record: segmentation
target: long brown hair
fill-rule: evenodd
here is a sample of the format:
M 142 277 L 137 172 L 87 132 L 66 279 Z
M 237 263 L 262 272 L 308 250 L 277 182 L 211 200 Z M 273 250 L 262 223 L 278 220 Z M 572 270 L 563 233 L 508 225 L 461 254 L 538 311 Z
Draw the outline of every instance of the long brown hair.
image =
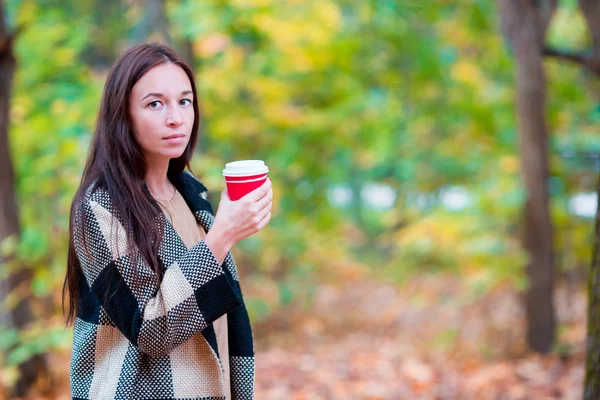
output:
M 73 223 L 76 213 L 84 218 L 85 197 L 87 189 L 92 185 L 108 191 L 115 214 L 119 217 L 128 235 L 129 245 L 139 250 L 139 256 L 143 258 L 156 273 L 160 282 L 162 278 L 162 271 L 158 259 L 158 247 L 154 243 L 160 243 L 162 232 L 161 224 L 157 224 L 157 215 L 160 210 L 148 191 L 144 180 L 148 166 L 141 149 L 135 140 L 129 113 L 129 104 L 132 87 L 149 70 L 155 66 L 164 63 L 172 63 L 182 68 L 190 80 L 193 93 L 193 105 L 195 117 L 189 142 L 184 152 L 179 158 L 169 160 L 168 177 L 177 177 L 189 164 L 198 138 L 199 115 L 198 98 L 193 70 L 170 47 L 159 44 L 140 44 L 129 49 L 115 62 L 109 71 L 103 92 L 95 129 L 79 187 L 72 202 L 70 214 L 70 234 L 67 267 L 62 296 L 63 310 L 65 310 L 65 298 L 68 291 L 69 302 L 66 317 L 67 324 L 72 323 L 77 316 L 79 288 L 82 271 L 74 246 L 74 228 Z M 84 221 L 79 226 L 81 237 L 86 238 L 83 234 Z

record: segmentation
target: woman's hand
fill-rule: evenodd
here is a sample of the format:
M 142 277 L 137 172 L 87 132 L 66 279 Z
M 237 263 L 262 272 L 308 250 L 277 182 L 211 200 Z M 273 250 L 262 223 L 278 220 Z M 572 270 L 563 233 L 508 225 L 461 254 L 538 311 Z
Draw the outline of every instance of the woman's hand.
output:
M 227 253 L 234 244 L 257 232 L 266 226 L 271 217 L 272 200 L 273 196 L 271 179 L 267 179 L 263 185 L 236 201 L 231 201 L 226 190 L 222 192 L 221 198 L 214 222 L 211 229 L 207 235 L 205 241 L 219 262 L 223 262 Z

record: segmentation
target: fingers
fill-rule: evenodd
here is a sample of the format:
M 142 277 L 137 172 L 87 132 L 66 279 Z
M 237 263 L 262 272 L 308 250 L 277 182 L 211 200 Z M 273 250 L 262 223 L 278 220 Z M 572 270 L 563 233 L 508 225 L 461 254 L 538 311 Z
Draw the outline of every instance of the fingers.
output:
M 256 214 L 256 216 L 259 220 L 263 218 L 267 213 L 271 211 L 272 206 L 272 202 L 271 201 L 267 201 L 261 208 L 259 208 Z M 265 196 L 265 198 L 267 197 L 269 196 Z
M 265 220 L 266 216 L 271 214 L 271 203 L 269 202 L 261 209 L 255 213 L 251 220 L 251 228 L 253 232 L 256 232 L 263 228 L 266 225 Z
M 268 177 L 267 180 L 259 187 L 250 193 L 243 197 L 250 203 L 254 203 L 266 196 L 269 192 L 271 190 L 272 186 L 271 180 Z
M 270 220 L 272 215 L 270 209 L 269 211 L 260 221 L 257 225 L 257 230 L 260 230 L 266 226 Z
M 273 194 L 272 190 L 269 190 L 267 194 L 256 202 L 255 205 L 256 209 L 260 211 L 261 210 L 271 203 L 273 198 Z

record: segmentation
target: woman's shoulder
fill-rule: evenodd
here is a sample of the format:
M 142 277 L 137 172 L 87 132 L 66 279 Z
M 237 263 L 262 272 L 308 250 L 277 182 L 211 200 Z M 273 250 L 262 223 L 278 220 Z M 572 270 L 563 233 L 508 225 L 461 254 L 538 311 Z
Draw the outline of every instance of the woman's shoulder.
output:
M 95 180 L 85 188 L 83 199 L 87 204 L 91 201 L 106 204 L 110 203 L 110 196 L 108 190 L 100 185 L 97 180 Z
M 79 188 L 79 193 L 74 198 L 71 212 L 71 216 L 74 226 L 87 225 L 91 221 L 90 216 L 96 216 L 101 215 L 105 218 L 111 219 L 116 216 L 113 207 L 108 190 L 97 183 L 97 181 L 95 181 Z
M 76 205 L 76 209 L 86 208 L 98 205 L 110 211 L 113 209 L 112 204 L 109 192 L 106 188 L 99 184 L 97 180 L 95 180 L 81 189 L 83 194 L 79 198 L 79 200 Z

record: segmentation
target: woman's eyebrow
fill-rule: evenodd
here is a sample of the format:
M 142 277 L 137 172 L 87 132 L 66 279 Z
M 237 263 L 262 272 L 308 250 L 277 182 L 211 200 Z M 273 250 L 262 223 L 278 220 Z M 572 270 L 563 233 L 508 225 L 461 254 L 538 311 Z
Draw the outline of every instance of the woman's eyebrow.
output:
M 165 96 L 164 95 L 160 93 L 156 93 L 152 92 L 153 93 L 149 93 L 140 100 L 141 101 L 142 101 L 148 97 L 153 96 L 153 97 L 157 97 L 161 98 Z
M 165 96 L 163 95 L 165 94 L 152 92 L 150 93 L 149 93 L 140 100 L 142 101 L 148 97 L 152 96 L 161 98 Z M 193 92 L 190 90 L 186 90 L 182 92 L 181 91 L 181 95 L 187 95 L 192 94 L 193 96 Z

